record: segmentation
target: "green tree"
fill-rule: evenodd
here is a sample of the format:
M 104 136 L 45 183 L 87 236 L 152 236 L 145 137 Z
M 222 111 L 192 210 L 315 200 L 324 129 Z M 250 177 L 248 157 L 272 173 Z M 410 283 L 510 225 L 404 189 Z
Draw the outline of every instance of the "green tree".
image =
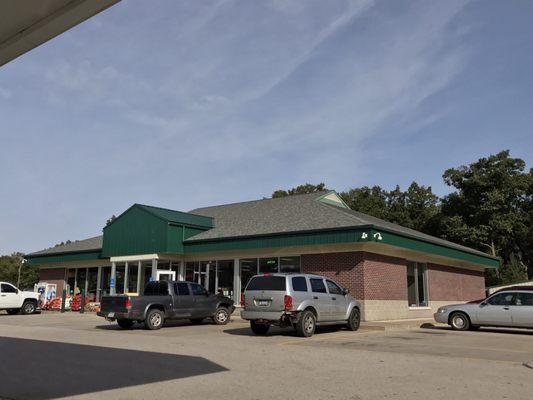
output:
M 107 218 L 106 225 L 106 226 L 110 225 L 117 217 L 113 214 L 108 220 Z
M 339 194 L 346 204 L 352 209 L 373 216 L 377 218 L 386 219 L 389 217 L 387 200 L 388 196 L 387 192 L 379 186 L 367 187 L 369 186 L 362 186 L 364 187 L 350 189 Z
M 273 192 L 272 194 L 272 198 L 277 198 L 284 197 L 292 195 L 304 194 L 317 192 L 329 190 L 325 187 L 325 183 L 313 184 L 305 183 L 307 184 L 300 185 L 294 188 L 288 190 L 284 190 L 280 189 Z
M 0 281 L 8 282 L 17 285 L 19 270 L 20 268 L 20 281 L 19 288 L 23 289 L 28 288 L 33 290 L 33 285 L 38 282 L 38 269 L 35 267 L 30 267 L 23 264 L 23 253 L 15 253 L 11 255 L 0 256 Z
M 355 188 L 339 194 L 349 207 L 360 212 L 414 229 L 424 232 L 431 233 L 433 230 L 433 219 L 438 215 L 439 209 L 439 198 L 432 191 L 431 187 L 426 187 L 413 182 L 405 192 L 397 185 L 394 190 L 388 191 L 384 190 L 380 186 Z
M 445 183 L 457 190 L 442 198 L 442 211 L 439 227 L 440 234 L 447 239 L 462 244 L 487 252 L 502 259 L 503 267 L 498 273 L 501 280 L 508 280 L 510 276 L 517 280 L 525 278 L 526 265 L 529 265 L 529 275 L 533 277 L 533 266 L 528 251 L 532 246 L 531 237 L 527 238 L 531 232 L 532 214 L 528 212 L 532 199 L 533 174 L 525 171 L 525 162 L 518 158 L 511 158 L 508 150 L 483 158 L 469 165 L 448 169 L 443 176 Z

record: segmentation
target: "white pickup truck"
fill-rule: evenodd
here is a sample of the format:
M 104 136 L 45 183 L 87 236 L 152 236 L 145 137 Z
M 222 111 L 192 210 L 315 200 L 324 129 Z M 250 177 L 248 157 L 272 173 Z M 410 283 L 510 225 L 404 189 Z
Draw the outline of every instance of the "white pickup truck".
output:
M 19 313 L 26 314 L 33 314 L 38 308 L 38 304 L 39 294 L 35 292 L 23 291 L 20 290 L 11 284 L 6 282 L 0 282 L 0 310 L 7 310 L 8 314 L 15 314 Z

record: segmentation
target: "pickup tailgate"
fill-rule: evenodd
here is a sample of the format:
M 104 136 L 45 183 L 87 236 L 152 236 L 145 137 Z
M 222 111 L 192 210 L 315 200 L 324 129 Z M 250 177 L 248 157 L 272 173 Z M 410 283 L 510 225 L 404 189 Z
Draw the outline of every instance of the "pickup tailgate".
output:
M 128 309 L 126 307 L 126 303 L 129 296 L 121 295 L 115 296 L 103 296 L 101 300 L 101 312 L 106 314 L 110 312 L 121 313 L 127 313 Z

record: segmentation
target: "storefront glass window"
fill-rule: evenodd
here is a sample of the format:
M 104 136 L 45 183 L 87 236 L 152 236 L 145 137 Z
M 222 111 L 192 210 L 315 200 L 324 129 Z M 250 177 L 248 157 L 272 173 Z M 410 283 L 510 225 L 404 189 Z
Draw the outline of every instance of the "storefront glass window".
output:
M 77 270 L 76 285 L 75 294 L 79 294 L 83 290 L 85 290 L 86 278 L 86 268 L 78 268 Z
M 116 268 L 115 286 L 116 294 L 123 294 L 124 292 L 124 288 L 125 270 L 125 266 L 124 264 L 122 265 L 117 265 Z
M 88 270 L 87 283 L 87 296 L 89 299 L 89 301 L 96 301 L 97 291 L 98 266 L 93 268 L 89 268 Z
M 276 257 L 271 257 L 267 258 L 263 258 L 259 259 L 259 273 L 277 273 L 278 271 L 278 258 Z
M 234 260 L 221 260 L 217 262 L 217 279 L 218 291 L 224 295 L 234 299 L 233 292 L 233 286 L 234 264 Z
M 407 276 L 408 298 L 408 303 L 410 307 L 425 307 L 428 305 L 427 286 L 427 265 L 424 263 L 420 263 L 408 261 L 407 266 Z
M 300 257 L 298 256 L 294 256 L 290 257 L 280 257 L 280 272 L 287 273 L 299 273 L 300 271 Z
M 133 263 L 128 263 L 128 280 L 127 285 L 126 292 L 134 293 L 137 292 L 138 267 L 138 263 L 136 262 L 131 262 Z
M 197 264 L 197 262 L 187 262 L 186 265 L 185 276 L 185 280 L 191 282 L 195 281 L 194 280 L 194 275 L 195 267 Z
M 243 259 L 239 260 L 240 264 L 241 287 L 241 291 L 244 292 L 246 286 L 251 278 L 258 273 L 258 269 L 257 258 L 251 259 Z

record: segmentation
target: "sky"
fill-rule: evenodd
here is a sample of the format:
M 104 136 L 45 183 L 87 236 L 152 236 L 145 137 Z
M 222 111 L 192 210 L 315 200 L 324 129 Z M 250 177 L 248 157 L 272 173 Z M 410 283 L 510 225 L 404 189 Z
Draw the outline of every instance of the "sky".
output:
M 274 0 L 124 1 L 0 68 L 0 254 L 36 251 L 66 240 L 77 240 L 99 235 L 106 220 L 137 202 L 184 211 L 199 207 L 268 197 L 276 189 L 321 182 L 338 191 L 363 185 L 406 188 L 413 180 L 430 187 L 441 196 L 451 191 L 442 181 L 443 171 L 507 149 L 533 167 L 533 23 L 533 1 L 423 1 Z

